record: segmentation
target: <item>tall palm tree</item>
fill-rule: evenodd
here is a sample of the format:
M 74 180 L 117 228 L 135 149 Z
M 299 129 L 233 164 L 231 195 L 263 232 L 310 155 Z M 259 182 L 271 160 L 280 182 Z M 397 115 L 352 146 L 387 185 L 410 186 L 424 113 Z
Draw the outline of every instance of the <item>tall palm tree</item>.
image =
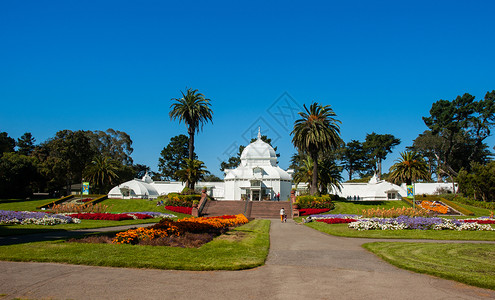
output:
M 293 137 L 292 141 L 295 147 L 301 151 L 306 153 L 310 156 L 314 163 L 313 165 L 312 180 L 310 192 L 313 196 L 317 192 L 318 174 L 318 155 L 323 152 L 329 150 L 336 149 L 341 142 L 339 125 L 340 121 L 335 119 L 336 114 L 329 105 L 323 106 L 315 102 L 310 105 L 309 109 L 304 105 L 305 112 L 298 112 L 301 118 L 295 121 L 294 128 L 291 134 Z
M 428 166 L 427 164 L 421 155 L 414 151 L 401 152 L 401 157 L 397 159 L 395 164 L 391 166 L 390 171 L 390 178 L 394 183 L 399 184 L 404 182 L 408 185 L 419 180 L 427 180 L 431 179 L 429 172 Z
M 186 185 L 189 189 L 194 190 L 195 185 L 199 180 L 203 179 L 205 175 L 209 174 L 210 172 L 206 170 L 206 167 L 203 162 L 198 160 L 184 159 L 185 164 L 184 168 L 181 169 L 176 172 L 176 175 L 181 181 L 186 183 Z
M 189 135 L 189 159 L 194 160 L 194 136 L 196 132 L 199 133 L 200 129 L 202 129 L 204 124 L 212 120 L 212 115 L 213 113 L 210 107 L 210 99 L 206 99 L 203 94 L 197 92 L 199 91 L 188 88 L 185 95 L 181 90 L 182 98 L 173 98 L 172 101 L 177 101 L 171 105 L 171 110 L 169 114 L 170 118 L 174 120 L 179 119 L 179 123 L 184 121 Z
M 328 159 L 318 160 L 319 169 L 318 167 L 318 182 L 317 189 L 322 192 L 328 191 L 328 189 L 333 190 L 338 190 L 340 191 L 342 187 L 341 182 L 343 179 L 341 175 L 341 168 L 335 164 L 332 160 Z M 294 177 L 294 181 L 296 185 L 302 182 L 306 182 L 309 188 L 311 188 L 312 183 L 314 163 L 310 156 L 306 156 L 301 165 L 295 170 Z
M 115 180 L 119 178 L 117 172 L 119 168 L 117 162 L 107 157 L 97 156 L 92 160 L 91 164 L 86 171 L 86 175 L 90 182 L 95 185 L 97 189 L 100 193 L 104 193 L 108 192 L 108 188 L 114 184 Z

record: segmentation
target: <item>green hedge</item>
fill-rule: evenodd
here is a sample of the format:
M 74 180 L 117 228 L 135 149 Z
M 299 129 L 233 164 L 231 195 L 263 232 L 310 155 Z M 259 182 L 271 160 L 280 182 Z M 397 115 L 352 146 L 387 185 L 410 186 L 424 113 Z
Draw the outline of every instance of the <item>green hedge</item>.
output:
M 297 196 L 296 199 L 295 204 L 298 204 L 300 208 L 326 208 L 333 209 L 335 204 L 331 201 L 337 200 L 340 198 L 336 195 L 326 195 L 318 196 L 304 195 L 300 195 L 302 196 Z

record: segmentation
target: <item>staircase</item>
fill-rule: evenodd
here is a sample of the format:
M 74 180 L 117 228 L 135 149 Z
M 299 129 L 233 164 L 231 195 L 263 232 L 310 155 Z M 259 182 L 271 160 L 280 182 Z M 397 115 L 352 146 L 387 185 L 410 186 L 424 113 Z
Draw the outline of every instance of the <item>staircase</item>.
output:
M 213 216 L 243 214 L 249 218 L 280 218 L 280 209 L 283 207 L 289 219 L 291 217 L 290 203 L 287 201 L 247 201 L 234 201 L 226 200 L 216 201 L 208 200 L 202 212 L 202 216 Z

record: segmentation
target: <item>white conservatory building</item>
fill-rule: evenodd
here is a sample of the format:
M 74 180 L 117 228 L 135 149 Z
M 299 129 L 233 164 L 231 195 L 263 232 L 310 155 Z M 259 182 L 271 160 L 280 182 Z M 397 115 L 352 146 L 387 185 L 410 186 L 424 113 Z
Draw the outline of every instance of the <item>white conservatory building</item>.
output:
M 240 158 L 242 163 L 235 169 L 225 170 L 226 174 L 224 181 L 225 183 L 225 199 L 234 200 L 240 200 L 247 199 L 255 201 L 268 200 L 276 200 L 277 195 L 282 200 L 288 200 L 292 186 L 292 176 L 289 172 L 282 169 L 277 165 L 277 157 L 273 148 L 267 143 L 261 140 L 260 130 L 256 141 L 248 145 L 243 151 Z
M 280 168 L 277 164 L 277 158 L 274 149 L 267 143 L 261 140 L 261 133 L 259 130 L 257 140 L 246 147 L 241 154 L 241 163 L 237 168 L 225 170 L 226 175 L 223 182 L 200 182 L 195 185 L 200 188 L 206 187 L 210 196 L 212 196 L 217 200 L 242 200 L 248 199 L 253 201 L 270 200 L 275 200 L 278 194 L 280 200 L 288 200 L 292 186 L 292 181 L 291 170 L 286 171 Z M 173 192 L 181 192 L 185 185 L 181 182 L 159 181 L 153 181 L 147 173 L 142 179 L 134 179 L 123 183 L 111 189 L 107 196 L 110 198 L 122 198 L 127 199 L 131 198 L 150 199 L 154 199 L 161 195 L 167 194 Z

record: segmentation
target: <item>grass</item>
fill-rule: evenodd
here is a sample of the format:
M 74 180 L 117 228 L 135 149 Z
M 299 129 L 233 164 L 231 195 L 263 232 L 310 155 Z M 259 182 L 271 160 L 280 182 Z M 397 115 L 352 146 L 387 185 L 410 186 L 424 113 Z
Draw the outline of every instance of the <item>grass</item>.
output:
M 485 216 L 489 216 L 491 211 L 489 209 L 481 208 L 469 205 L 463 204 L 459 202 L 455 201 L 451 201 L 453 202 L 461 207 L 462 207 L 471 211 L 476 215 L 472 216 L 464 216 L 467 217 L 476 217 Z
M 390 263 L 398 267 L 420 273 L 424 273 L 484 288 L 495 290 L 495 246 L 492 244 L 461 244 L 417 243 L 392 243 L 377 242 L 364 244 L 363 247 Z
M 117 267 L 170 269 L 183 270 L 236 270 L 252 268 L 263 265 L 268 254 L 270 220 L 255 220 L 234 229 L 199 248 L 181 248 L 161 246 L 147 246 L 125 245 L 68 243 L 61 240 L 56 241 L 0 246 L 0 260 L 17 261 L 55 262 L 62 263 Z
M 489 241 L 495 241 L 495 231 L 466 231 L 444 230 L 440 231 L 434 230 L 370 230 L 360 231 L 348 228 L 348 224 L 329 224 L 314 221 L 304 225 L 325 233 L 336 236 L 359 238 L 395 239 L 422 239 L 445 240 L 470 240 L 474 241 L 478 240 Z

